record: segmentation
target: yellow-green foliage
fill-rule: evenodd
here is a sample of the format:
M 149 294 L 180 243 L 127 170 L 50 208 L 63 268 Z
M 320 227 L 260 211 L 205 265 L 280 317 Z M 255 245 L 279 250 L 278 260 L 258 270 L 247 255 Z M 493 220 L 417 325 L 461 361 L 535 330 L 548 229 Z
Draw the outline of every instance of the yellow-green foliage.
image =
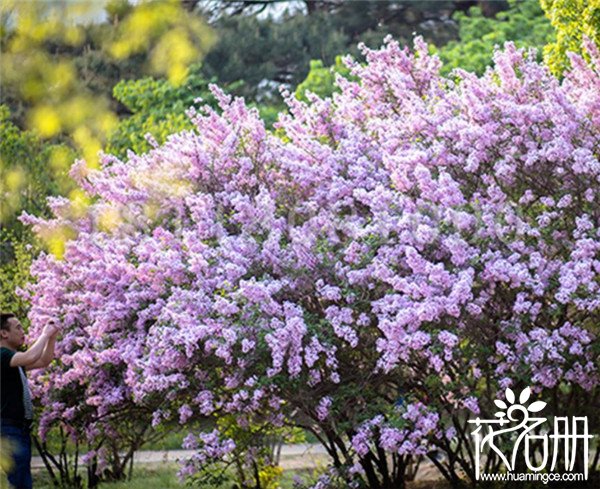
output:
M 583 54 L 584 58 L 589 61 L 589 56 L 582 48 L 583 35 L 589 37 L 596 45 L 600 47 L 600 0 L 540 0 L 542 6 L 556 32 L 556 41 L 548 44 L 545 48 L 544 55 L 547 64 L 555 75 L 561 75 L 569 66 L 567 51 Z
M 182 7 L 182 2 L 175 0 L 139 1 L 117 26 L 114 36 L 106 48 L 115 59 L 124 59 L 140 53 L 150 52 L 149 61 L 152 72 L 165 75 L 172 84 L 178 86 L 185 81 L 188 73 L 188 66 L 206 53 L 214 41 L 214 36 L 200 16 L 192 15 Z
M 281 478 L 283 474 L 283 470 L 280 466 L 268 465 L 261 468 L 259 472 L 260 487 L 267 489 L 278 489 L 280 485 Z
M 9 108 L 0 104 L 0 193 L 3 197 L 0 207 L 0 224 L 5 229 L 11 229 L 20 234 L 22 226 L 17 219 L 23 211 L 40 216 L 47 215 L 46 197 L 50 195 L 68 195 L 75 187 L 67 174 L 75 156 L 73 150 L 63 144 L 51 144 L 44 142 L 34 131 L 23 131 L 11 121 Z
M 235 440 L 236 448 L 232 453 L 234 470 L 231 475 L 241 487 L 246 487 L 249 480 L 253 486 L 269 489 L 275 489 L 279 487 L 283 473 L 282 467 L 275 465 L 277 448 L 279 444 L 306 442 L 304 431 L 286 426 L 279 428 L 263 423 L 252 423 L 248 425 L 242 425 L 237 417 L 232 415 L 222 415 L 217 420 L 217 425 L 223 436 Z M 248 467 L 245 462 L 249 450 L 253 452 L 253 462 L 254 466 Z M 215 470 L 208 467 L 203 470 Z
M 65 137 L 92 168 L 98 164 L 98 153 L 118 124 L 118 118 L 108 97 L 91 89 L 102 68 L 110 68 L 114 65 L 136 57 L 147 58 L 144 69 L 152 73 L 166 76 L 173 85 L 181 85 L 188 74 L 188 66 L 202 57 L 214 42 L 214 36 L 200 16 L 189 14 L 179 0 L 163 0 L 131 2 L 124 0 L 113 0 L 107 6 L 110 22 L 85 26 L 85 19 L 94 18 L 105 2 L 52 2 L 5 0 L 0 3 L 0 16 L 5 20 L 0 27 L 0 67 L 7 98 L 21 105 L 25 111 L 23 118 L 28 128 L 33 129 L 43 138 Z M 95 56 L 87 56 L 92 50 Z
M 350 70 L 344 64 L 341 56 L 336 56 L 335 63 L 332 67 L 325 67 L 322 60 L 310 60 L 310 70 L 305 80 L 300 83 L 297 88 L 295 94 L 298 99 L 306 101 L 306 91 L 314 93 L 322 98 L 329 97 L 335 92 L 335 88 L 334 84 L 336 74 L 339 74 L 347 78 L 350 77 Z
M 148 77 L 143 79 L 119 82 L 113 89 L 113 96 L 127 108 L 133 114 L 121 120 L 115 131 L 110 136 L 105 150 L 120 157 L 125 157 L 128 150 L 133 150 L 137 155 L 146 152 L 152 147 L 145 138 L 146 133 L 152 135 L 159 144 L 163 143 L 170 134 L 192 128 L 189 118 L 185 115 L 185 110 L 192 104 L 195 97 L 206 96 L 207 92 L 207 82 L 199 78 L 189 79 L 181 86 L 176 86 L 167 80 L 160 80 Z

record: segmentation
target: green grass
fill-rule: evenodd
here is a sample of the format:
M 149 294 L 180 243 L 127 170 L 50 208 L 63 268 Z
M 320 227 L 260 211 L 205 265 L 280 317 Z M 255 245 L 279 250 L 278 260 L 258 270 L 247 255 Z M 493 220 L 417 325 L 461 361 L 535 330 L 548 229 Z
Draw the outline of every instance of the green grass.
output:
M 167 489 L 185 487 L 185 483 L 180 483 L 176 475 L 178 468 L 178 464 L 161 464 L 156 466 L 146 466 L 134 467 L 133 476 L 131 481 L 124 481 L 108 483 L 101 483 L 100 487 L 104 489 L 157 489 L 162 488 Z M 53 485 L 46 471 L 41 469 L 33 473 L 34 483 L 35 489 L 56 489 Z M 85 474 L 83 471 L 82 474 L 85 480 Z
M 134 468 L 134 473 L 131 481 L 124 481 L 112 483 L 106 483 L 100 485 L 105 489 L 154 489 L 163 488 L 167 489 L 185 487 L 185 483 L 180 482 L 176 474 L 179 467 L 177 464 L 164 464 L 164 465 L 152 467 Z
M 181 483 L 176 475 L 178 468 L 178 464 L 166 464 L 155 467 L 146 467 L 134 468 L 134 473 L 131 481 L 125 481 L 110 483 L 104 483 L 100 486 L 105 489 L 154 489 L 163 488 L 167 489 L 174 488 L 185 487 L 185 483 Z
M 181 483 L 176 475 L 180 465 L 173 463 L 166 463 L 153 466 L 147 465 L 134 467 L 132 480 L 128 481 L 112 482 L 101 483 L 99 487 L 102 489 L 166 489 L 187 487 L 185 482 Z M 56 489 L 53 485 L 45 470 L 40 469 L 33 472 L 34 484 L 35 489 Z M 309 470 L 285 471 L 281 481 L 280 489 L 292 489 L 293 485 L 293 479 L 294 475 L 309 476 L 313 475 L 313 471 Z M 230 489 L 231 483 L 217 488 L 220 489 Z M 202 486 L 202 489 L 218 489 L 214 487 Z M 83 471 L 81 475 L 85 477 Z

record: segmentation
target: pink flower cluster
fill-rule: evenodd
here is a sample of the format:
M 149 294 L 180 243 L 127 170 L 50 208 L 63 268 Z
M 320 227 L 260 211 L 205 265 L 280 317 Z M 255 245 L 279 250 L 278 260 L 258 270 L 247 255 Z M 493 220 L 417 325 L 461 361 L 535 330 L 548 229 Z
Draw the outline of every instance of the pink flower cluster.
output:
M 364 458 L 371 450 L 376 451 L 374 447 L 379 446 L 388 452 L 394 452 L 401 455 L 425 455 L 431 448 L 427 441 L 434 435 L 440 436 L 439 429 L 440 417 L 438 413 L 428 411 L 422 403 L 419 402 L 407 405 L 396 423 L 397 426 L 385 420 L 383 416 L 379 415 L 359 426 L 351 441 L 352 446 L 359 457 Z
M 130 154 L 126 162 L 105 154 L 101 171 L 83 171 L 84 162 L 76 163 L 72 173 L 94 202 L 82 217 L 62 201 L 53 201 L 54 219 L 23 218 L 38 230 L 69 227 L 74 233 L 61 260 L 43 253 L 32 267 L 36 282 L 30 285 L 32 337 L 36 337 L 48 314 L 60 318 L 63 328 L 56 365 L 37 381 L 36 394 L 43 402 L 42 426 L 80 416 L 97 428 L 86 433 L 90 440 L 110 431 L 111 414 L 141 405 L 156 413 L 155 422 L 186 422 L 202 416 L 234 413 L 247 422 L 257 415 L 281 424 L 283 418 L 309 420 L 331 438 L 338 421 L 349 425 L 354 451 L 361 458 L 377 446 L 397 454 L 423 454 L 448 412 L 483 407 L 486 393 L 475 388 L 482 375 L 501 386 L 512 375 L 541 391 L 565 382 L 589 390 L 598 386 L 597 339 L 591 328 L 600 311 L 600 57 L 595 46 L 586 44 L 594 63 L 577 62 L 561 83 L 529 54 L 509 44 L 495 55 L 495 67 L 480 77 L 459 70 L 451 80 L 439 75 L 440 62 L 417 37 L 414 52 L 389 39 L 380 50 L 364 49 L 366 64 L 349 61 L 354 79 L 338 78 L 340 94 L 303 103 L 288 95 L 289 114 L 282 114 L 275 133 L 268 132 L 254 110 L 214 89 L 222 111 L 190 109 L 195 130 L 172 135 L 165 144 L 143 155 Z M 409 402 L 403 428 L 389 424 L 399 389 Z M 114 217 L 107 229 L 105 215 Z
M 189 450 L 198 450 L 190 459 L 185 461 L 178 474 L 181 481 L 197 472 L 200 468 L 208 464 L 225 460 L 233 451 L 236 446 L 234 441 L 230 439 L 221 439 L 217 430 L 207 433 L 202 433 L 197 437 L 191 434 L 184 439 L 183 448 Z

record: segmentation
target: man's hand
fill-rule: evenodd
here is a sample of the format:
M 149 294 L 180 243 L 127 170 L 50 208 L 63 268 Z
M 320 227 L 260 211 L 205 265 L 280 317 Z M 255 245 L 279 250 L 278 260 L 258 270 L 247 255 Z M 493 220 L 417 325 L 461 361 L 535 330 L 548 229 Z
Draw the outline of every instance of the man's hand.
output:
M 50 364 L 54 357 L 55 344 L 59 329 L 55 322 L 52 318 L 45 326 L 41 336 L 42 337 L 47 337 L 46 344 L 40 357 L 35 362 L 31 363 L 26 366 L 27 370 L 42 368 L 46 367 Z
M 42 334 L 48 337 L 53 337 L 57 335 L 59 330 L 54 320 L 50 320 L 46 325 L 43 330 Z

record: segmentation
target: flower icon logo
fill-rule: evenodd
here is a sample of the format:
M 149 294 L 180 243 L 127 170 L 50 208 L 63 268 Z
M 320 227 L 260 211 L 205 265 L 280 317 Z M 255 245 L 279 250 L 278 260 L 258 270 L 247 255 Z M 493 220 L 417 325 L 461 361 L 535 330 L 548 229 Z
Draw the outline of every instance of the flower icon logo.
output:
M 481 458 L 483 451 L 487 450 L 488 457 L 495 456 L 508 472 L 514 471 L 517 466 L 517 460 L 523 460 L 528 470 L 533 473 L 542 472 L 550 461 L 549 472 L 554 471 L 560 459 L 559 451 L 564 448 L 564 470 L 571 472 L 574 466 L 578 444 L 582 442 L 584 451 L 583 460 L 589 460 L 589 440 L 593 438 L 589 433 L 587 417 L 572 417 L 570 424 L 566 417 L 554 417 L 554 430 L 546 431 L 534 431 L 549 420 L 532 413 L 538 413 L 546 407 L 547 403 L 540 400 L 530 402 L 532 388 L 526 387 L 519 393 L 518 402 L 513 390 L 506 388 L 504 392 L 504 399 L 495 399 L 494 403 L 499 410 L 495 415 L 495 419 L 477 419 L 468 421 L 476 426 L 471 433 L 474 438 L 476 454 L 475 460 L 477 479 L 481 478 Z M 540 458 L 532 457 L 531 448 L 536 443 L 540 450 Z M 549 458 L 551 441 L 553 440 L 552 459 Z M 584 480 L 587 480 L 587 464 L 584 471 Z M 511 444 L 513 451 L 508 451 Z
M 506 402 L 500 399 L 494 400 L 495 405 L 499 408 L 507 412 L 500 411 L 495 414 L 496 417 L 503 418 L 508 414 L 515 410 L 526 411 L 532 413 L 536 413 L 540 411 L 545 407 L 547 403 L 543 401 L 535 401 L 525 408 L 525 404 L 529 399 L 531 395 L 531 391 L 530 386 L 522 390 L 519 396 L 519 401 L 517 404 L 515 394 L 510 388 L 506 388 L 505 393 Z

